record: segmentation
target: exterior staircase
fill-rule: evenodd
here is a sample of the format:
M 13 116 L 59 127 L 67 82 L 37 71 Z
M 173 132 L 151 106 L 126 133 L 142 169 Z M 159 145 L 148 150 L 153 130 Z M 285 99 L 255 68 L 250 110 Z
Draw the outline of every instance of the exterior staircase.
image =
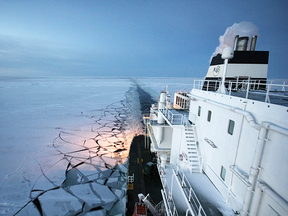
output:
M 185 127 L 185 134 L 187 147 L 188 157 L 189 162 L 190 170 L 192 173 L 202 173 L 202 168 L 198 150 L 197 151 L 196 139 L 196 135 L 194 130 L 193 127 Z

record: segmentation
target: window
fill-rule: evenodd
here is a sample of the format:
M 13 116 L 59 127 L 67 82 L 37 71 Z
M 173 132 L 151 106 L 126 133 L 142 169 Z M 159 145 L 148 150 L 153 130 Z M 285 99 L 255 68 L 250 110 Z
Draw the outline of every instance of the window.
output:
M 235 122 L 233 120 L 229 120 L 228 133 L 231 135 L 233 135 L 234 128 Z
M 221 171 L 220 175 L 223 180 L 224 182 L 225 180 L 226 174 L 226 170 L 222 165 L 221 167 Z
M 212 113 L 209 109 L 208 112 L 207 121 L 210 122 L 211 121 L 211 117 Z
M 198 109 L 198 115 L 200 118 L 201 112 L 201 106 L 199 106 Z

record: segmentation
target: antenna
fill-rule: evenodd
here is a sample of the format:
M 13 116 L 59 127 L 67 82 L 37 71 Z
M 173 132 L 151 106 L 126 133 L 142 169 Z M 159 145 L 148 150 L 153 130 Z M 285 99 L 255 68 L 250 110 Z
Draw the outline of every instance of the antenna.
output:
M 223 94 L 227 94 L 227 91 L 225 87 L 225 80 L 227 69 L 228 64 L 228 60 L 233 58 L 234 56 L 234 51 L 232 47 L 226 47 L 223 51 L 221 58 L 224 59 L 225 59 L 224 62 L 224 67 L 222 79 L 221 85 L 218 90 L 218 92 Z

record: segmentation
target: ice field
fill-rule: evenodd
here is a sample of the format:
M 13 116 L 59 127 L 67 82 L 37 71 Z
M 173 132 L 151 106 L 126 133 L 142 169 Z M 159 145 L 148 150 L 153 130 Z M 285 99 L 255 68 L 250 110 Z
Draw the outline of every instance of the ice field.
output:
M 87 215 L 91 214 L 104 215 L 125 215 L 127 175 L 127 157 L 129 153 L 129 147 L 134 136 L 142 133 L 143 129 L 137 86 L 148 92 L 156 101 L 160 91 L 167 85 L 171 93 L 185 88 L 190 91 L 193 84 L 193 78 L 106 78 L 84 77 L 25 78 L 13 77 L 0 77 L 0 117 L 0 158 L 1 162 L 0 177 L 0 215 Z

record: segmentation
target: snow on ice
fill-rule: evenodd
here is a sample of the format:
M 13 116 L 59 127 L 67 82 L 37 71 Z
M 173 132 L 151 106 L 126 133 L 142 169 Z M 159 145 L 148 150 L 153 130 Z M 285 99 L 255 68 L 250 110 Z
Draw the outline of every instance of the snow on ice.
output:
M 142 128 L 140 106 L 136 89 L 136 82 L 148 92 L 157 99 L 159 91 L 169 83 L 173 90 L 181 90 L 181 86 L 192 87 L 192 79 L 183 78 L 178 80 L 166 78 L 152 79 L 145 78 L 141 79 L 85 78 L 68 77 L 56 78 L 28 78 L 0 77 L 0 104 L 1 108 L 0 115 L 0 153 L 1 157 L 0 182 L 0 215 L 7 215 L 65 215 L 85 214 L 110 215 L 125 214 L 127 178 L 127 158 L 131 142 L 134 136 L 142 132 Z

